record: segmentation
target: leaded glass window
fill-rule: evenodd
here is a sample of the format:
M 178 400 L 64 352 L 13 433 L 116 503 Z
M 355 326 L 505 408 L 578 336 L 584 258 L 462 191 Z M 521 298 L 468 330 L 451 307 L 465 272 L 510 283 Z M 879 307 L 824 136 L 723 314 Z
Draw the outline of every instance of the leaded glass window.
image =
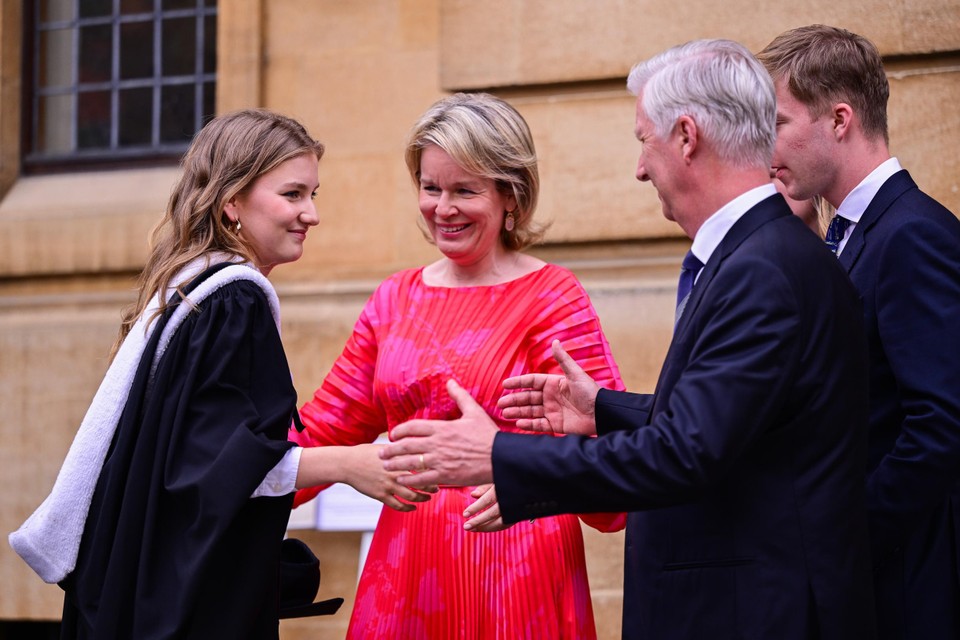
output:
M 216 0 L 34 0 L 26 4 L 28 28 L 25 83 L 30 113 L 25 113 L 25 170 L 121 162 L 178 157 L 185 149 L 193 135 L 214 112 L 216 79 Z

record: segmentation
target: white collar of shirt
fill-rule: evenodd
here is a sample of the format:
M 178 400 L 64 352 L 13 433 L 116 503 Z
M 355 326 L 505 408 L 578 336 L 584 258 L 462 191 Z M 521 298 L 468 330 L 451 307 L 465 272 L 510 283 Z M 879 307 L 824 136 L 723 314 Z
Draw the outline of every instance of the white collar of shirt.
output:
M 853 223 L 857 223 L 868 206 L 884 183 L 893 175 L 902 169 L 896 157 L 891 157 L 876 168 L 861 181 L 843 200 L 837 210 L 837 214 L 849 220 Z
M 745 213 L 762 201 L 776 194 L 776 187 L 771 183 L 747 191 L 726 204 L 708 218 L 699 229 L 692 243 L 691 250 L 696 257 L 705 265 L 730 229 Z
M 856 225 L 860 220 L 863 214 L 882 186 L 890 177 L 902 169 L 897 158 L 892 157 L 882 163 L 864 178 L 843 200 L 837 210 L 836 215 L 840 215 L 851 222 L 838 245 L 837 256 L 842 252 Z

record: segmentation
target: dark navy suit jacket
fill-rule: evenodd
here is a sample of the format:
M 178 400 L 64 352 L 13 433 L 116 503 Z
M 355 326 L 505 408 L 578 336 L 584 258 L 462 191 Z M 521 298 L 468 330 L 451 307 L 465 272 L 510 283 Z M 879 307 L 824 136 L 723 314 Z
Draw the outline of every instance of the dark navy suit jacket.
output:
M 921 191 L 906 171 L 899 171 L 885 182 L 855 227 L 839 258 L 862 297 L 870 358 L 869 466 L 867 489 L 880 637 L 892 639 L 935 640 L 960 638 L 960 542 L 960 493 L 957 489 L 960 476 L 960 222 L 949 211 Z
M 547 438 L 500 432 L 494 440 L 493 463 L 498 498 L 505 521 L 572 512 L 630 510 L 626 536 L 623 637 L 641 639 L 869 640 L 875 636 L 865 505 L 866 430 L 868 405 L 866 343 L 856 293 L 835 258 L 775 194 L 752 208 L 731 228 L 702 271 L 674 335 L 653 396 L 601 390 L 595 407 L 599 437 Z

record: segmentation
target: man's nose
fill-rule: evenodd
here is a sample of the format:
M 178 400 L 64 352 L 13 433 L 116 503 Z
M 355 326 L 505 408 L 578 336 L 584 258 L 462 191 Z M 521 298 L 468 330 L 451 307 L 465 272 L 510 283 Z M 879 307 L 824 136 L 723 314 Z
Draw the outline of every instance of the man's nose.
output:
M 643 158 L 641 155 L 638 160 L 636 171 L 636 180 L 643 182 L 649 180 L 649 176 L 646 171 L 644 164 Z

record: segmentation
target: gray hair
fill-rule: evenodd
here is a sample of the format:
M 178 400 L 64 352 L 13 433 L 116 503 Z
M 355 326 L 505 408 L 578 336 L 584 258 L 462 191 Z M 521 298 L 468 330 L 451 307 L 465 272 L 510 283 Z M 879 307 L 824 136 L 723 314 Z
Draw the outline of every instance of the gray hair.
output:
M 694 119 L 698 127 L 715 146 L 721 157 L 739 167 L 760 167 L 769 168 L 776 139 L 776 100 L 772 81 L 765 69 L 744 46 L 729 40 L 715 39 L 694 41 L 674 47 L 634 66 L 627 80 L 628 91 L 642 98 L 642 107 L 654 126 L 658 138 L 667 136 L 679 117 L 687 115 Z

